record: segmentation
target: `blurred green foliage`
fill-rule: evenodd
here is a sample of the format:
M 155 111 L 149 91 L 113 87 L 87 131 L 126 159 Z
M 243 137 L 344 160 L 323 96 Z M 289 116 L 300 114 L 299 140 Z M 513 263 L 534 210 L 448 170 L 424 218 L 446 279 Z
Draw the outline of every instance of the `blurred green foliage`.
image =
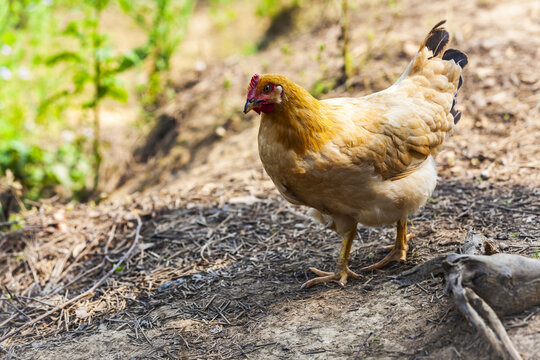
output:
M 283 7 L 286 2 L 285 0 L 259 0 L 256 11 L 256 15 L 263 17 L 270 17 L 272 18 L 276 16 Z
M 0 177 L 9 168 L 26 189 L 26 196 L 31 199 L 55 195 L 58 184 L 66 187 L 69 196 L 80 197 L 86 185 L 86 177 L 92 172 L 82 148 L 82 142 L 71 139 L 52 148 L 41 146 L 43 142 L 50 142 L 65 127 L 59 119 L 67 106 L 67 103 L 59 103 L 45 112 L 41 112 L 42 105 L 49 98 L 50 90 L 61 85 L 65 79 L 61 73 L 53 74 L 46 70 L 44 64 L 51 47 L 55 48 L 54 34 L 56 30 L 55 22 L 50 20 L 53 15 L 50 1 L 24 0 L 2 2 L 0 6 Z
M 133 89 L 128 89 L 122 82 L 123 74 L 130 71 L 144 72 L 146 81 L 138 81 L 138 105 L 149 111 L 154 111 L 163 95 L 171 93 L 169 74 L 172 58 L 186 34 L 187 26 L 197 4 L 197 0 L 0 0 L 0 179 L 9 168 L 24 188 L 25 197 L 33 200 L 58 195 L 65 199 L 87 200 L 97 188 L 100 161 L 100 104 L 106 98 L 125 103 Z M 125 18 L 141 30 L 145 39 L 134 48 L 115 47 L 102 18 L 105 11 Z M 238 0 L 209 0 L 201 3 L 201 8 L 206 8 L 217 28 L 225 28 L 233 21 L 239 20 L 234 5 Z M 256 15 L 273 18 L 285 7 L 299 4 L 301 0 L 258 0 L 253 4 Z M 243 46 L 244 54 L 251 54 L 257 51 L 256 45 Z M 227 78 L 222 85 L 227 89 L 232 85 Z M 291 50 L 283 46 L 283 53 L 291 54 Z
M 189 21 L 197 0 L 156 0 L 152 3 L 146 0 L 117 0 L 125 13 L 130 15 L 141 28 L 148 32 L 147 44 L 139 50 L 145 50 L 151 59 L 151 68 L 148 82 L 141 90 L 141 98 L 143 105 L 151 108 L 155 105 L 157 97 L 164 91 L 168 81 L 168 72 L 170 68 L 170 62 L 172 57 L 185 35 Z
M 9 168 L 27 191 L 26 197 L 33 200 L 43 197 L 49 197 L 59 193 L 66 197 L 71 197 L 77 199 L 85 198 L 87 194 L 86 179 L 91 170 L 91 164 L 83 153 L 81 141 L 67 142 L 63 143 L 54 150 L 48 150 L 33 144 L 29 144 L 18 139 L 13 139 L 9 141 L 0 143 L 0 170 L 4 172 Z M 62 190 L 57 189 L 58 185 L 62 185 Z
M 163 89 L 163 82 L 170 65 L 170 59 L 184 36 L 187 24 L 196 0 L 175 1 L 164 0 L 1 0 L 0 5 L 0 178 L 9 168 L 24 187 L 26 197 L 32 199 L 60 194 L 64 197 L 85 200 L 96 186 L 101 159 L 99 151 L 99 104 L 105 97 L 126 103 L 129 94 L 117 75 L 141 66 L 145 59 L 151 59 L 148 85 L 142 99 L 143 103 L 152 103 Z M 121 53 L 113 47 L 100 23 L 101 12 L 109 7 L 121 9 L 146 31 L 147 40 L 144 45 Z

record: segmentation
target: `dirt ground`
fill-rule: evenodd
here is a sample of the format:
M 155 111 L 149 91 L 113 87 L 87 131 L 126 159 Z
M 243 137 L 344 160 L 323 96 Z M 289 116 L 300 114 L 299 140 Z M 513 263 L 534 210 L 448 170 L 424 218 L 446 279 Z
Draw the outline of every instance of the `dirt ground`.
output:
M 349 282 L 345 288 L 332 284 L 301 290 L 300 285 L 312 276 L 309 266 L 332 271 L 339 251 L 339 237 L 306 217 L 306 209 L 293 206 L 280 198 L 259 162 L 256 146 L 257 118 L 240 116 L 246 84 L 253 72 L 282 72 L 309 88 L 321 78 L 330 78 L 339 71 L 339 50 L 331 45 L 339 35 L 339 25 L 330 17 L 315 25 L 301 27 L 278 39 L 276 44 L 250 57 L 234 57 L 208 65 L 207 72 L 193 74 L 178 85 L 176 101 L 165 108 L 157 128 L 138 151 L 139 160 L 122 179 L 123 186 L 111 201 L 98 206 L 82 205 L 63 207 L 47 203 L 28 216 L 25 230 L 0 237 L 3 303 L 15 298 L 0 312 L 0 333 L 4 335 L 62 302 L 89 289 L 126 253 L 132 254 L 94 293 L 3 342 L 3 356 L 8 359 L 387 359 L 479 359 L 494 358 L 488 345 L 464 320 L 444 293 L 444 278 L 435 277 L 409 287 L 400 287 L 391 280 L 403 271 L 442 254 L 457 252 L 470 229 L 495 240 L 504 252 L 536 258 L 540 252 L 540 158 L 540 65 L 540 2 L 532 1 L 423 2 L 410 0 L 386 7 L 375 1 L 362 1 L 355 7 L 351 19 L 353 53 L 366 58 L 347 88 L 340 86 L 322 97 L 362 95 L 388 86 L 408 63 L 410 44 L 419 44 L 429 27 L 445 17 L 456 47 L 470 55 L 458 107 L 464 113 L 456 132 L 448 142 L 447 151 L 438 157 L 440 182 L 428 204 L 411 218 L 410 232 L 414 233 L 407 265 L 394 265 Z M 502 320 L 523 359 L 540 359 L 540 307 Z M 384 246 L 392 244 L 396 229 L 359 227 L 350 260 L 353 271 L 385 256 Z M 221 85 L 225 75 L 230 81 L 230 89 L 212 87 L 213 81 Z M 327 44 L 322 60 L 317 60 L 320 42 Z M 209 89 L 216 89 L 215 99 L 207 97 Z M 139 233 L 136 226 L 138 217 L 143 222 Z M 310 12 L 298 16 L 310 19 Z

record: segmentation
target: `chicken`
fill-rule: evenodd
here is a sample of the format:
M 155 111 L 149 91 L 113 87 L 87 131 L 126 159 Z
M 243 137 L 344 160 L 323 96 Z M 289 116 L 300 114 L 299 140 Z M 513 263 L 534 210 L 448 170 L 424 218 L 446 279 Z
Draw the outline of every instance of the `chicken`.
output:
M 434 190 L 437 182 L 437 174 L 434 158 L 442 149 L 445 140 L 462 116 L 455 108 L 457 92 L 462 84 L 461 70 L 467 63 L 467 56 L 458 50 L 445 49 L 449 41 L 449 33 L 441 26 L 446 21 L 440 21 L 429 33 L 419 50 L 397 82 L 385 90 L 361 98 L 333 98 L 319 101 L 298 85 L 281 75 L 254 75 L 250 81 L 244 113 L 253 110 L 262 115 L 258 136 L 259 155 L 264 168 L 283 197 L 291 203 L 310 207 L 313 216 L 342 236 L 341 250 L 334 272 L 326 272 L 313 268 L 309 269 L 319 276 L 304 283 L 302 288 L 325 282 L 336 282 L 344 287 L 348 277 L 358 278 L 360 276 L 349 269 L 348 262 L 358 223 L 368 226 L 397 224 L 396 240 L 387 256 L 375 264 L 360 269 L 367 271 L 381 268 L 393 261 L 405 262 L 408 248 L 407 217 L 423 206 Z

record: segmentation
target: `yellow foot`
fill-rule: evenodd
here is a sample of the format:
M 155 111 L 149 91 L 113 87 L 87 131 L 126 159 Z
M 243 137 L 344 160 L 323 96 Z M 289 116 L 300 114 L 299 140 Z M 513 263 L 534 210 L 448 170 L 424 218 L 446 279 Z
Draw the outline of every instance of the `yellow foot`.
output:
M 357 274 L 349 269 L 347 265 L 336 272 L 326 272 L 319 270 L 315 268 L 311 268 L 309 270 L 320 276 L 306 282 L 302 284 L 301 289 L 307 288 L 319 283 L 334 282 L 338 283 L 340 286 L 344 287 L 347 282 L 348 275 L 354 278 L 360 278 L 360 275 Z
M 392 251 L 390 250 L 394 249 L 395 245 L 388 245 L 390 246 L 386 246 L 383 248 L 387 251 Z M 406 236 L 406 240 L 407 242 L 411 239 L 415 237 L 415 235 L 413 234 L 409 234 Z
M 370 271 L 382 268 L 391 262 L 396 261 L 402 263 L 406 263 L 406 256 L 408 248 L 408 245 L 405 245 L 403 248 L 397 249 L 393 246 L 390 252 L 387 256 L 380 261 L 372 265 L 362 268 L 361 271 Z

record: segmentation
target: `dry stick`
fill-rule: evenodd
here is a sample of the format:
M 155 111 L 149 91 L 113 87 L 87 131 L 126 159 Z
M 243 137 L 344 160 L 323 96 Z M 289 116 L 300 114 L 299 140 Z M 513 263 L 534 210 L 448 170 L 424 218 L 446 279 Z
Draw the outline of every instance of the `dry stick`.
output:
M 491 308 L 471 289 L 462 287 L 462 274 L 453 274 L 451 273 L 447 279 L 457 307 L 464 316 L 479 332 L 481 332 L 500 356 L 505 359 L 520 360 L 522 359 L 509 338 L 504 328 Z M 481 315 L 488 316 L 489 325 L 485 322 Z M 472 305 L 474 304 L 478 306 L 478 310 Z
M 54 313 L 65 308 L 65 307 L 78 301 L 81 299 L 93 294 L 98 287 L 109 277 L 113 274 L 116 270 L 132 253 L 137 246 L 140 235 L 140 231 L 142 224 L 140 217 L 137 214 L 136 218 L 137 222 L 136 234 L 132 244 L 130 248 L 111 270 L 100 279 L 88 290 L 81 294 L 54 308 L 31 321 L 26 323 L 20 327 L 11 331 L 6 335 L 0 338 L 0 343 L 27 328 L 44 319 Z
M 53 291 L 50 293 L 46 296 L 50 296 L 55 294 L 65 289 L 73 284 L 82 278 L 98 269 L 104 265 L 104 261 L 101 262 L 101 263 L 77 276 L 77 277 L 72 280 L 65 285 L 61 286 L 57 288 Z
M 85 247 L 75 258 L 70 265 L 66 267 L 62 273 L 59 276 L 57 280 L 59 281 L 64 278 L 71 269 L 73 267 L 78 264 L 78 260 L 87 254 L 91 248 L 99 242 L 101 236 L 96 236 L 94 240 L 85 246 Z M 66 285 L 62 286 L 55 289 L 51 292 L 45 295 L 49 296 L 53 295 L 67 287 L 75 281 L 73 281 Z M 117 224 L 115 222 L 112 228 L 109 238 L 105 247 L 107 249 L 112 236 L 113 238 L 115 233 Z M 85 272 L 77 278 L 77 280 L 82 277 L 90 272 Z M 96 266 L 92 271 L 97 268 Z
M 488 325 L 493 332 L 497 335 L 498 339 L 502 344 L 503 348 L 507 355 L 512 359 L 522 359 L 519 353 L 510 339 L 504 327 L 494 311 L 489 305 L 472 290 L 466 287 L 465 291 L 467 298 L 471 300 L 483 317 L 488 319 Z M 481 329 L 485 332 L 484 328 Z
M 355 355 L 353 360 L 357 360 L 360 352 L 365 345 L 368 340 L 373 333 L 374 332 L 370 331 L 359 348 Z
M 489 205 L 497 208 L 511 212 L 517 212 L 536 215 L 540 215 L 540 213 L 536 211 L 524 209 L 511 208 L 504 206 L 499 205 L 494 203 L 490 203 Z
M 17 313 L 13 313 L 15 314 L 11 314 L 13 315 L 4 321 L 5 322 L 0 323 L 0 328 L 2 328 L 12 320 L 16 318 L 18 316 Z
M 32 319 L 25 313 L 14 305 L 10 303 L 10 299 L 0 299 L 5 301 L 7 305 L 11 307 L 19 313 L 23 315 L 26 318 L 30 320 Z

